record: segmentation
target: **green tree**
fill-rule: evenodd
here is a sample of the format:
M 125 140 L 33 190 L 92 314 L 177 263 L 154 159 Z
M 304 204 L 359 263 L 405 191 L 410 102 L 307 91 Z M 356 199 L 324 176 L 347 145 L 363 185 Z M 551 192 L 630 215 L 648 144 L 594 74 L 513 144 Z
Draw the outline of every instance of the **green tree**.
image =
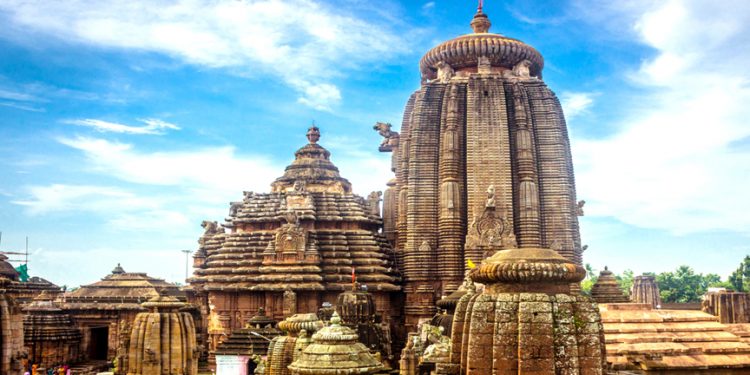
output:
M 586 277 L 581 283 L 581 290 L 583 294 L 590 295 L 591 293 L 591 289 L 598 279 L 597 271 L 588 263 L 585 264 L 586 273 Z
M 662 301 L 666 303 L 680 303 L 699 302 L 710 286 L 721 283 L 720 277 L 715 274 L 696 274 L 692 268 L 685 265 L 681 265 L 673 272 L 663 272 L 656 276 L 656 280 L 660 290 Z
M 732 289 L 739 291 L 746 291 L 750 285 L 750 255 L 745 257 L 736 270 L 730 275 L 728 280 L 731 285 Z
M 620 287 L 625 294 L 626 295 L 630 295 L 633 283 L 634 276 L 634 272 L 629 269 L 625 269 L 621 275 L 615 275 L 615 277 L 618 282 Z

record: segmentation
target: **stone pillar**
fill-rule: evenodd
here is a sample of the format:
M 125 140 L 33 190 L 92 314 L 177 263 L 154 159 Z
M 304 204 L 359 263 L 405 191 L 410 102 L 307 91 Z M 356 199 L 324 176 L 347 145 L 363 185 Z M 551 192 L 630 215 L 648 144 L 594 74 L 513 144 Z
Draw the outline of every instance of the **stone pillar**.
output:
M 721 291 L 708 293 L 703 297 L 702 310 L 719 318 L 719 322 L 723 324 L 750 323 L 750 294 L 742 292 Z
M 197 370 L 199 353 L 196 341 L 195 328 L 192 318 L 189 313 L 177 311 L 186 305 L 173 297 L 165 295 L 159 295 L 141 305 L 150 311 L 137 314 L 133 324 L 128 351 L 128 375 L 197 375 Z
M 631 302 L 638 303 L 650 304 L 654 307 L 660 307 L 661 301 L 659 289 L 654 276 L 650 275 L 642 275 L 634 277 L 631 293 Z

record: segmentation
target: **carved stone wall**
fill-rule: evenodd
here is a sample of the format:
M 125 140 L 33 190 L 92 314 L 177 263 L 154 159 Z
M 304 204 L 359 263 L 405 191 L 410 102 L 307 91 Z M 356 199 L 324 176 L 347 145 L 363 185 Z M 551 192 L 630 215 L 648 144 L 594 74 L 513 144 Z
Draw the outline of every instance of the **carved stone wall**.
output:
M 750 294 L 742 292 L 737 292 L 724 291 L 708 293 L 703 297 L 702 310 L 719 318 L 720 323 L 726 324 L 745 323 L 750 323 Z
M 634 303 L 642 303 L 649 304 L 653 307 L 661 306 L 661 299 L 659 289 L 654 276 L 648 275 L 642 275 L 634 277 L 630 300 Z

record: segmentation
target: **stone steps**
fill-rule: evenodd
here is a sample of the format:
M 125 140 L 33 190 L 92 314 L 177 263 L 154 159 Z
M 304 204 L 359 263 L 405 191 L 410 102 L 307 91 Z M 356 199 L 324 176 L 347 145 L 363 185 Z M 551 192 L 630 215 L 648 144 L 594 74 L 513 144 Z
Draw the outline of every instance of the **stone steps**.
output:
M 750 325 L 730 327 L 719 323 L 716 317 L 699 311 L 677 310 L 656 310 L 645 304 L 601 304 L 600 309 L 604 328 L 608 363 L 612 363 L 614 370 L 701 370 L 750 368 Z

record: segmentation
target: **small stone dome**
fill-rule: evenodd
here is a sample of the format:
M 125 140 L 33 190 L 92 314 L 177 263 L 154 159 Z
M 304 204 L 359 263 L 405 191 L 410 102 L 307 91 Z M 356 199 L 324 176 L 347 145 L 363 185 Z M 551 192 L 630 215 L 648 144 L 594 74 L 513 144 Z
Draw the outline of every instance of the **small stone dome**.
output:
M 479 9 L 471 23 L 474 32 L 444 42 L 428 51 L 420 61 L 420 69 L 423 78 L 432 79 L 436 78 L 436 65 L 441 61 L 449 65 L 456 70 L 477 66 L 479 57 L 487 57 L 490 61 L 491 66 L 496 66 L 511 69 L 516 65 L 524 60 L 528 60 L 531 64 L 529 68 L 531 76 L 540 76 L 544 65 L 543 56 L 535 49 L 519 40 L 488 32 L 491 24 L 487 16 Z
M 330 326 L 323 328 L 312 336 L 312 343 L 305 348 L 299 358 L 293 363 L 289 367 L 293 374 L 308 375 L 324 375 L 371 374 L 384 369 L 383 365 L 373 356 L 363 344 L 358 342 L 358 335 L 351 329 L 341 324 L 341 318 L 335 312 L 332 317 Z

